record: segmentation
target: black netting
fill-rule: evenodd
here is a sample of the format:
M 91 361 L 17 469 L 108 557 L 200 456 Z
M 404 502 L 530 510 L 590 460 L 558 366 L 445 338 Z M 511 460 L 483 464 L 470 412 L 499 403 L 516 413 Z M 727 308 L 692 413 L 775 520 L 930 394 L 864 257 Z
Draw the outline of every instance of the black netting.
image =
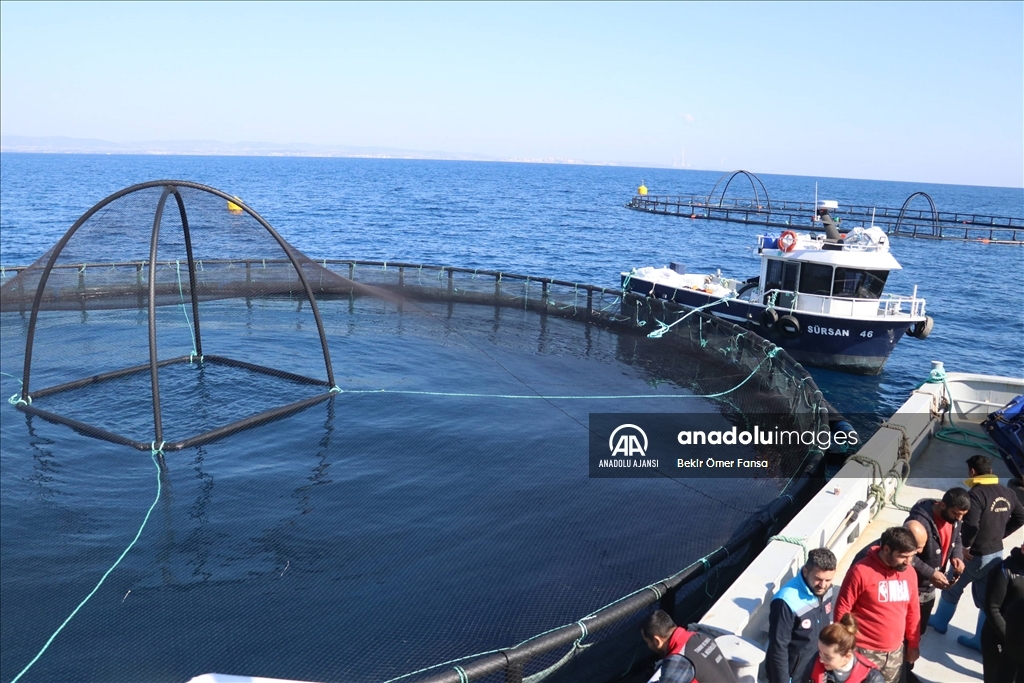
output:
M 739 426 L 752 414 L 772 414 L 793 428 L 816 430 L 826 423 L 819 392 L 806 372 L 777 347 L 730 323 L 631 294 L 557 280 L 425 265 L 308 258 L 281 244 L 253 214 L 231 210 L 226 195 L 178 184 L 190 232 L 191 260 L 176 196 L 170 195 L 161 220 L 154 282 L 157 352 L 158 368 L 163 429 L 169 440 L 210 433 L 215 437 L 166 458 L 161 501 L 137 546 L 24 680 L 179 680 L 208 671 L 326 681 L 381 681 L 426 668 L 405 680 L 460 676 L 447 659 L 488 672 L 475 680 L 505 680 L 510 655 L 525 677 L 548 671 L 554 681 L 600 681 L 641 674 L 651 658 L 637 635 L 638 623 L 658 604 L 674 610 L 679 623 L 696 620 L 815 485 L 816 454 L 805 446 L 770 447 L 775 469 L 764 478 L 740 480 L 596 479 L 587 476 L 588 415 L 600 412 L 695 412 Z M 4 509 L 4 680 L 17 673 L 106 568 L 152 496 L 152 464 L 123 458 L 123 447 L 84 438 L 65 425 L 124 436 L 147 447 L 153 436 L 149 338 L 149 244 L 156 209 L 166 182 L 118 197 L 84 220 L 56 259 L 39 301 L 28 390 L 19 393 L 25 421 L 4 419 L 5 499 L 18 502 Z M 4 371 L 20 364 L 47 255 L 2 285 Z M 19 537 L 20 521 L 30 516 L 68 541 L 55 548 Z M 315 296 L 335 374 L 332 395 L 317 323 L 295 262 Z M 53 575 L 53 588 L 44 597 L 19 593 L 20 577 L 41 572 Z M 257 415 L 245 433 L 216 432 Z M 471 656 L 523 644 L 512 653 Z

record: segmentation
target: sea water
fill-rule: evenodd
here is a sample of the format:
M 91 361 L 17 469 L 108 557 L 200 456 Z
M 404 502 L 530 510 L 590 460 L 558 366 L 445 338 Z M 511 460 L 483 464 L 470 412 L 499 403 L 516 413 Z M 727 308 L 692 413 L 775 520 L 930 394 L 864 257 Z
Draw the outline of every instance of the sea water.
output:
M 206 447 L 169 456 L 161 497 L 140 542 L 23 680 L 180 680 L 207 671 L 327 680 L 378 680 L 442 660 L 515 642 L 588 613 L 622 594 L 670 574 L 729 538 L 728 515 L 752 513 L 776 495 L 770 488 L 735 485 L 708 492 L 647 480 L 586 486 L 587 497 L 576 496 L 587 463 L 560 460 L 563 435 L 585 422 L 588 406 L 513 409 L 535 432 L 506 427 L 509 407 L 368 396 L 352 404 L 328 403 Z M 745 278 L 758 272 L 755 230 L 743 225 L 644 214 L 623 208 L 641 180 L 656 194 L 707 193 L 719 173 L 625 168 L 405 160 L 38 155 L 0 155 L 0 264 L 25 265 L 37 259 L 89 206 L 126 185 L 164 177 L 206 183 L 242 198 L 299 249 L 312 257 L 417 262 L 497 270 L 617 287 L 621 270 L 683 261 L 691 272 L 714 272 Z M 130 541 L 156 492 L 157 479 L 148 454 L 83 437 L 66 428 L 31 419 L 3 404 L 0 495 L 0 680 L 14 677 Z M 1023 249 L 1019 247 L 893 238 L 892 251 L 905 268 L 889 277 L 888 291 L 908 294 L 916 283 L 936 324 L 929 340 L 903 339 L 878 377 L 811 370 L 819 386 L 839 409 L 868 421 L 886 418 L 927 375 L 930 359 L 945 360 L 947 370 L 1021 375 Z M 386 385 L 515 392 L 490 373 L 498 361 L 549 393 L 626 393 L 649 389 L 642 378 L 609 364 L 607 373 L 573 354 L 573 326 L 552 332 L 568 348 L 556 359 L 512 349 L 485 363 L 447 341 L 390 331 L 387 318 L 374 319 L 368 329 L 395 350 L 386 363 L 353 347 L 335 361 L 335 373 L 371 388 Z M 811 200 L 814 194 L 852 204 L 897 206 L 914 191 L 928 191 L 940 210 L 1021 216 L 1022 190 L 761 175 L 773 198 Z M 7 396 L 17 393 L 23 320 L 4 314 L 1 387 Z M 495 460 L 483 463 L 459 459 L 475 434 L 497 443 Z M 386 452 L 368 435 L 391 434 L 388 462 L 367 455 Z M 441 357 L 459 364 L 455 377 L 436 368 Z M 680 520 L 697 520 L 696 529 L 680 536 Z M 423 422 L 439 414 L 452 417 L 426 428 Z

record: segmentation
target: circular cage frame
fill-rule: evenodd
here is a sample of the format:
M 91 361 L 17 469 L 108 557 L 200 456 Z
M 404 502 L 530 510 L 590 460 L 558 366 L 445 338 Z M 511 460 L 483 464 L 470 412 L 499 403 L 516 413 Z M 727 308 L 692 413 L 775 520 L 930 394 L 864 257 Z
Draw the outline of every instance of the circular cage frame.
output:
M 21 394 L 15 404 L 18 409 L 55 423 L 64 424 L 90 436 L 144 450 L 166 451 L 183 449 L 202 444 L 292 413 L 333 397 L 337 391 L 325 330 L 313 291 L 300 264 L 300 255 L 264 218 L 238 198 L 204 184 L 181 180 L 156 180 L 130 186 L 108 196 L 84 213 L 55 245 L 42 269 L 33 299 L 27 332 Z M 151 233 L 147 280 L 148 294 L 147 304 L 149 353 L 149 362 L 29 392 L 34 337 L 46 283 L 63 249 L 74 235 L 92 216 L 111 203 L 128 195 L 160 186 L 163 191 L 157 204 Z M 304 376 L 234 359 L 226 356 L 203 354 L 195 262 L 185 202 L 178 188 L 186 188 L 208 193 L 236 207 L 251 217 L 271 235 L 287 256 L 298 277 L 316 323 L 326 370 L 326 380 Z M 169 443 L 164 440 L 160 401 L 159 368 L 174 363 L 193 362 L 197 355 L 200 362 L 218 363 L 303 383 L 328 387 L 326 392 L 252 415 L 202 433 Z M 32 403 L 32 399 L 146 371 L 150 372 L 154 427 L 154 439 L 150 442 L 143 442 L 36 407 Z M 161 222 L 167 201 L 173 194 L 181 219 L 188 270 L 191 307 L 193 316 L 191 324 L 195 342 L 194 354 L 162 360 L 157 355 L 156 292 L 157 253 Z

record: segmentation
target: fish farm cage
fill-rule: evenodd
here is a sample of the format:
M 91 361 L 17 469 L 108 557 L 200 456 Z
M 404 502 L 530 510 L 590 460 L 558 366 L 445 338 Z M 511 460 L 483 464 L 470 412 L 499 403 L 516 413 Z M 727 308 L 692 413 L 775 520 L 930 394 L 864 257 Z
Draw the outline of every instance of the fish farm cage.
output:
M 641 676 L 654 659 L 638 635 L 639 623 L 654 609 L 663 608 L 683 624 L 696 620 L 822 483 L 823 455 L 815 446 L 761 446 L 774 464 L 761 478 L 689 481 L 657 473 L 648 479 L 600 479 L 587 476 L 591 413 L 696 412 L 727 425 L 743 425 L 750 415 L 774 415 L 788 427 L 816 432 L 829 427 L 825 403 L 811 376 L 781 349 L 739 326 L 665 301 L 567 280 L 438 265 L 318 258 L 303 255 L 243 201 L 213 188 L 185 181 L 153 181 L 121 190 L 90 209 L 51 250 L 29 267 L 7 269 L 0 293 L 5 363 L 21 362 L 20 389 L 10 402 L 27 416 L 24 425 L 4 418 L 4 472 L 17 472 L 19 453 L 31 452 L 36 464 L 58 457 L 39 441 L 87 451 L 94 439 L 150 452 L 159 462 L 160 480 L 180 498 L 197 487 L 191 511 L 179 511 L 165 491 L 165 538 L 194 538 L 213 501 L 210 467 L 232 467 L 230 480 L 258 481 L 307 451 L 319 462 L 313 474 L 273 474 L 306 481 L 289 495 L 303 507 L 273 512 L 275 496 L 268 487 L 252 494 L 256 504 L 228 521 L 201 557 L 173 544 L 163 551 L 145 549 L 146 531 L 126 563 L 136 588 L 81 612 L 89 630 L 62 634 L 70 649 L 42 656 L 24 679 L 137 680 L 140 651 L 166 681 L 208 671 L 326 681 L 609 681 Z M 21 624 L 16 635 L 4 626 L 5 681 L 28 661 L 48 634 Z M 248 556 L 228 531 L 246 523 L 247 513 L 274 530 Z M 9 619 L 37 612 L 30 599 L 7 589 L 2 600 Z M 154 604 L 125 616 L 133 590 Z M 326 486 L 323 474 L 333 461 L 347 476 Z M 399 588 L 422 574 L 433 578 L 408 595 Z M 120 645 L 105 658 L 81 653 L 102 652 L 115 631 Z M 443 478 L 427 478 L 424 463 L 449 467 Z M 3 483 L 10 492 L 32 477 L 11 475 Z M 265 581 L 295 581 L 281 597 Z M 159 615 L 173 614 L 177 629 L 169 637 Z M 216 619 L 209 619 L 211 595 L 225 602 Z M 106 514 L 120 521 L 126 514 L 113 499 Z M 357 529 L 347 521 L 372 512 L 372 521 Z M 41 503 L 25 514 L 56 515 Z M 92 457 L 114 463 L 117 448 Z M 5 557 L 5 582 L 18 573 Z M 3 532 L 5 546 L 18 536 L 14 529 Z M 71 555 L 58 560 L 83 571 Z

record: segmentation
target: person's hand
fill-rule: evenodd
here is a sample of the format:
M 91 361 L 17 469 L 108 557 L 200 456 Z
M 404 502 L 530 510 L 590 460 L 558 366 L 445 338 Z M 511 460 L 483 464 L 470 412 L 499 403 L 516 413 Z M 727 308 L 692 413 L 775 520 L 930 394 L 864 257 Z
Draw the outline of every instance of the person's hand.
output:
M 973 556 L 969 549 L 965 547 L 963 550 L 963 559 L 966 561 L 971 561 L 973 558 Z M 960 571 L 963 572 L 962 568 Z
M 931 578 L 931 582 L 939 589 L 945 589 L 950 587 L 951 583 L 943 572 L 937 569 L 936 569 Z
M 907 647 L 905 655 L 905 661 L 910 664 L 915 663 L 919 659 L 920 655 L 920 649 L 918 648 Z
M 952 558 L 952 564 L 954 572 L 957 576 L 961 575 L 965 569 L 965 565 L 964 561 L 958 558 Z M 965 550 L 965 555 L 967 552 L 965 548 Z

